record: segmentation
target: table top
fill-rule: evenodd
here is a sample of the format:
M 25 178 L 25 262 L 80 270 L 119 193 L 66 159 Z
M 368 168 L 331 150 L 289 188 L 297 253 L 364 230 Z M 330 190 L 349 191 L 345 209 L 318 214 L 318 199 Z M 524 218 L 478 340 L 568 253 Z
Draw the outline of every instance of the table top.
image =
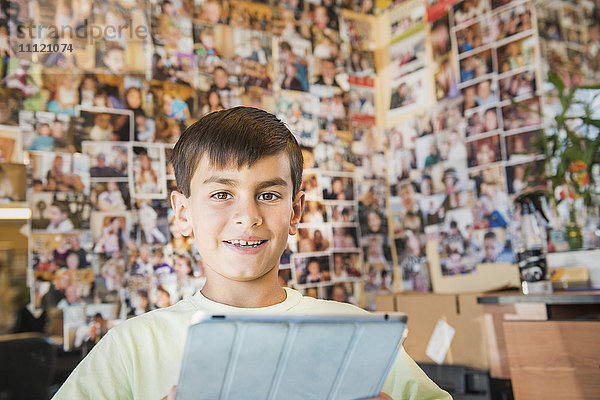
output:
M 479 296 L 477 300 L 479 304 L 492 304 L 503 305 L 519 303 L 544 303 L 548 305 L 575 304 L 600 304 L 600 290 L 589 290 L 587 291 L 559 291 L 549 295 L 524 295 L 518 291 L 512 291 L 492 293 L 488 295 Z

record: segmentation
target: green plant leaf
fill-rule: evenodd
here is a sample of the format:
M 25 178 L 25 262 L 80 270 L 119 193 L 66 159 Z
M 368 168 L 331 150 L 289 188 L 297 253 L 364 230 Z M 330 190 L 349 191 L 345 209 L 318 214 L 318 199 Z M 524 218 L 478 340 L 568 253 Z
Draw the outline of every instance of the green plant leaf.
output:
M 600 85 L 582 85 L 577 87 L 580 89 L 589 90 L 600 90 Z
M 525 104 L 518 102 L 511 98 L 510 100 L 513 105 L 532 113 L 542 117 L 545 115 L 540 111 L 542 110 L 535 110 L 531 108 Z
M 551 71 L 548 74 L 548 81 L 553 84 L 553 85 L 558 91 L 560 97 L 564 93 L 565 87 L 565 85 L 563 81 L 558 74 L 555 73 Z

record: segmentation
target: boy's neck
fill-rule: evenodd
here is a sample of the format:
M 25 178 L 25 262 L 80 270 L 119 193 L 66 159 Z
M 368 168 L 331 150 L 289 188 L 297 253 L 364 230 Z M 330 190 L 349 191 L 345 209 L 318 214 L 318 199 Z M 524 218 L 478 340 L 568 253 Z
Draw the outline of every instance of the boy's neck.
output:
M 277 280 L 268 279 L 260 279 L 256 281 L 248 282 L 242 282 L 232 281 L 224 277 L 218 275 L 207 277 L 206 283 L 201 291 L 203 296 L 212 301 L 229 306 L 241 308 L 261 308 L 279 304 L 286 300 L 287 294 L 285 290 L 278 284 Z

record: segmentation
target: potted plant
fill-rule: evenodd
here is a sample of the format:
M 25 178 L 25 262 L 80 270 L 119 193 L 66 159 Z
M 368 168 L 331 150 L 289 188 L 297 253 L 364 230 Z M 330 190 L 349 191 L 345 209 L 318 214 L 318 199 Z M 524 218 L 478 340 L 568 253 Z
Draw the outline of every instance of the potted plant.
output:
M 545 168 L 535 173 L 536 184 L 546 179 L 551 188 L 556 206 L 564 200 L 568 200 L 569 224 L 571 230 L 578 226 L 575 215 L 575 203 L 579 198 L 588 214 L 596 215 L 598 204 L 598 186 L 597 177 L 600 170 L 600 86 L 567 86 L 557 74 L 550 72 L 547 79 L 552 86 L 549 96 L 556 99 L 553 118 L 545 118 L 544 134 L 538 136 L 532 143 L 545 157 Z M 530 109 L 526 106 L 513 100 L 514 104 L 545 117 L 540 111 Z M 571 247 L 582 247 L 576 244 L 582 239 L 579 229 L 579 237 L 569 242 Z M 568 231 L 569 239 L 574 236 L 573 231 Z M 531 167 L 527 172 L 526 176 L 532 173 Z

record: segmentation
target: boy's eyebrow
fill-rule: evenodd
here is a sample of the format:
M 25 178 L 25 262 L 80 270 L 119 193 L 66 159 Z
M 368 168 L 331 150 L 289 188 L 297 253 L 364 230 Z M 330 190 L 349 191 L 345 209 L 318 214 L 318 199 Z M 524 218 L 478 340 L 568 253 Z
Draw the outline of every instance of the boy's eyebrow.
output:
M 282 186 L 287 187 L 289 183 L 285 180 L 281 178 L 273 178 L 275 179 L 268 180 L 260 183 L 257 187 L 258 191 L 264 189 L 268 187 L 277 186 Z
M 236 186 L 238 185 L 238 181 L 233 179 L 224 178 L 219 176 L 213 176 L 215 175 L 211 176 L 205 180 L 204 180 L 203 184 L 216 183 L 229 186 Z
M 236 187 L 239 186 L 239 181 L 235 179 L 232 179 L 216 176 L 213 175 L 205 180 L 202 184 L 216 183 L 228 186 L 232 186 Z M 256 189 L 261 190 L 269 187 L 278 186 L 282 186 L 287 187 L 289 182 L 279 177 L 272 179 L 259 183 Z

